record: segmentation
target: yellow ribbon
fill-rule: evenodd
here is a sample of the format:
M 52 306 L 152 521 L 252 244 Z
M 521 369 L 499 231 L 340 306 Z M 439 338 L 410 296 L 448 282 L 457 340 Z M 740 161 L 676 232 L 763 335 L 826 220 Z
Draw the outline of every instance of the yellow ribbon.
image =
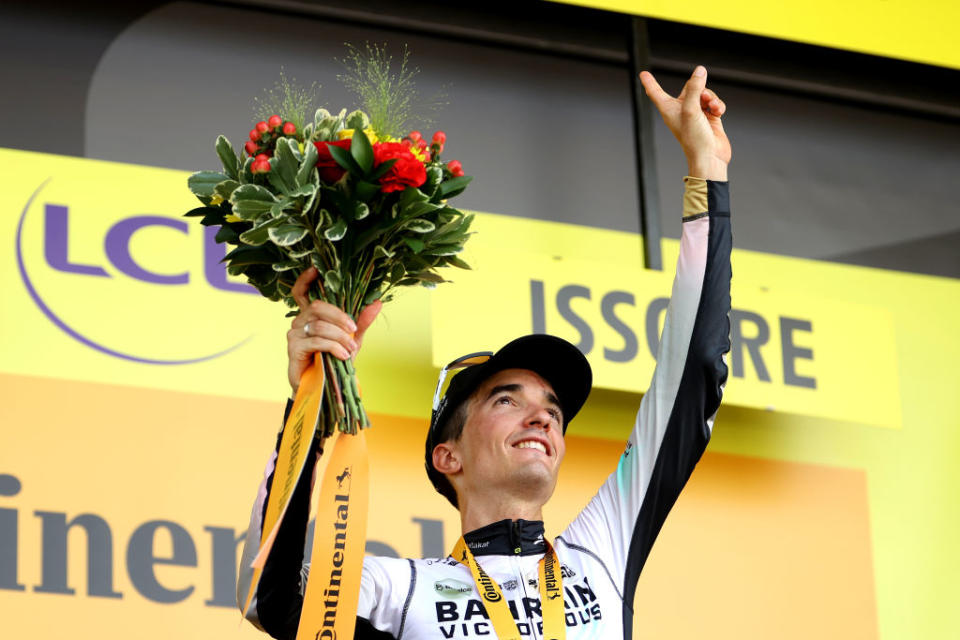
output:
M 363 430 L 354 435 L 339 433 L 322 481 L 317 502 L 314 539 L 311 555 L 311 570 L 308 578 L 296 640 L 317 640 L 341 638 L 353 638 L 365 547 L 369 492 L 369 467 L 367 447 Z M 252 563 L 255 569 L 244 607 L 245 613 L 250 607 L 266 561 L 271 550 L 291 496 L 301 474 L 312 472 L 313 462 L 307 459 L 322 399 L 325 380 L 321 354 L 317 353 L 313 363 L 304 373 L 281 439 L 272 488 L 266 509 L 259 552 Z
M 522 640 L 520 632 L 498 584 L 483 569 L 477 561 L 461 535 L 452 554 L 453 558 L 470 569 L 485 608 L 499 640 Z M 565 640 L 566 628 L 561 575 L 557 555 L 551 544 L 544 538 L 547 550 L 539 564 L 539 589 L 543 622 L 543 636 L 545 640 Z

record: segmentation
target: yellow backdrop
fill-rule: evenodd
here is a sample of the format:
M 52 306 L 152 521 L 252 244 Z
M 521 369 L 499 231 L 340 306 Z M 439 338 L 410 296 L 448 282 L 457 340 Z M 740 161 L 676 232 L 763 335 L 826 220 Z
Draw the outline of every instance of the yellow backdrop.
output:
M 0 309 L 0 424 L 0 608 L 9 637 L 143 638 L 256 636 L 232 606 L 237 543 L 281 418 L 286 389 L 283 308 L 233 289 L 205 267 L 212 255 L 198 225 L 179 226 L 179 214 L 192 206 L 184 173 L 3 149 L 0 160 L 18 176 L 0 191 L 7 246 L 0 267 L 4 303 Z M 960 524 L 957 502 L 960 399 L 957 281 L 736 251 L 733 308 L 740 310 L 742 375 L 732 376 L 709 450 L 666 525 L 643 573 L 635 604 L 638 637 L 949 638 L 956 629 L 952 607 L 960 596 L 954 533 Z M 455 512 L 432 490 L 422 472 L 422 441 L 438 363 L 533 329 L 539 281 L 545 328 L 576 341 L 583 338 L 555 303 L 558 290 L 571 284 L 588 288 L 592 296 L 573 299 L 571 310 L 592 328 L 598 387 L 569 432 L 568 460 L 547 517 L 548 530 L 557 532 L 592 494 L 616 461 L 650 370 L 648 312 L 667 289 L 669 276 L 641 271 L 639 238 L 626 234 L 479 213 L 467 258 L 478 265 L 476 273 L 450 272 L 457 284 L 406 292 L 387 308 L 369 335 L 357 366 L 375 426 L 369 435 L 373 471 L 369 537 L 379 551 L 414 556 L 452 546 L 458 526 Z M 619 326 L 602 313 L 601 300 L 612 291 L 634 296 L 614 307 Z M 756 347 L 770 380 L 763 380 L 749 346 L 764 323 L 770 338 Z M 635 356 L 620 363 L 610 353 L 630 354 L 628 332 L 637 340 Z

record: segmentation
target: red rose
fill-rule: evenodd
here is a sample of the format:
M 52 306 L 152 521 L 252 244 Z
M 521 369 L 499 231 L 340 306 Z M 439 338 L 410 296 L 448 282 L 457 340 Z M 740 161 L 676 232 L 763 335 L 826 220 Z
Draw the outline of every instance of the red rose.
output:
M 375 167 L 386 161 L 395 159 L 396 161 L 386 173 L 379 180 L 383 192 L 401 191 L 408 187 L 418 187 L 424 184 L 426 180 L 426 171 L 424 166 L 413 154 L 407 146 L 399 142 L 384 142 L 373 145 Z
M 344 149 L 349 150 L 352 141 L 349 138 L 344 140 L 328 142 L 313 142 L 317 149 L 319 158 L 316 164 L 319 174 L 319 178 L 324 182 L 331 184 L 335 183 L 341 179 L 346 172 L 333 158 L 328 148 L 328 145 L 336 146 Z

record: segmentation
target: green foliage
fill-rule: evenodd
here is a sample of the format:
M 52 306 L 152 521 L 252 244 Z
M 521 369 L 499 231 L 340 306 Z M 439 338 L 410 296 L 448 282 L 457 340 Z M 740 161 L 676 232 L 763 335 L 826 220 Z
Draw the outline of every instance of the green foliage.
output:
M 288 78 L 282 68 L 278 80 L 272 88 L 265 90 L 262 95 L 254 99 L 254 105 L 253 110 L 255 121 L 267 121 L 271 115 L 276 114 L 295 124 L 298 130 L 302 130 L 307 121 L 307 115 L 313 110 L 318 101 L 320 85 L 314 81 L 307 87 L 298 85 L 295 78 Z
M 344 72 L 337 77 L 345 87 L 356 94 L 363 110 L 369 117 L 369 126 L 380 136 L 402 137 L 409 129 L 415 115 L 419 117 L 422 126 L 428 126 L 430 122 L 425 112 L 435 111 L 445 104 L 442 93 L 423 101 L 413 81 L 420 70 L 409 65 L 409 50 L 405 46 L 398 62 L 387 52 L 386 45 L 381 45 L 366 43 L 362 50 L 347 43 L 347 54 L 340 62 L 344 67 Z

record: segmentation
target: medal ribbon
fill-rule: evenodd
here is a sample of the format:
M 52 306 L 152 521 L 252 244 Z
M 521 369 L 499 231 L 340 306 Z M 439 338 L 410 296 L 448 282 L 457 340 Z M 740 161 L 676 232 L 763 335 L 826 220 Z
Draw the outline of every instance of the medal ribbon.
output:
M 369 470 L 367 446 L 363 430 L 354 435 L 338 433 L 330 460 L 325 470 L 316 505 L 315 533 L 311 556 L 311 570 L 308 577 L 296 640 L 311 640 L 341 637 L 353 639 L 365 547 L 369 492 Z M 312 472 L 316 462 L 307 458 L 323 398 L 324 372 L 321 353 L 316 353 L 313 364 L 304 371 L 290 414 L 284 428 L 274 472 L 274 482 L 266 507 L 259 552 L 253 562 L 254 572 L 244 606 L 244 612 L 250 609 L 267 558 L 271 550 L 291 496 L 301 474 Z
M 451 556 L 470 570 L 498 639 L 503 640 L 522 640 L 519 630 L 498 584 L 483 569 L 477 562 L 465 541 L 461 535 Z M 555 550 L 548 541 L 544 539 L 547 551 L 539 563 L 539 589 L 543 622 L 543 636 L 545 640 L 565 640 L 566 629 L 562 585 L 562 577 L 559 571 L 559 563 Z

